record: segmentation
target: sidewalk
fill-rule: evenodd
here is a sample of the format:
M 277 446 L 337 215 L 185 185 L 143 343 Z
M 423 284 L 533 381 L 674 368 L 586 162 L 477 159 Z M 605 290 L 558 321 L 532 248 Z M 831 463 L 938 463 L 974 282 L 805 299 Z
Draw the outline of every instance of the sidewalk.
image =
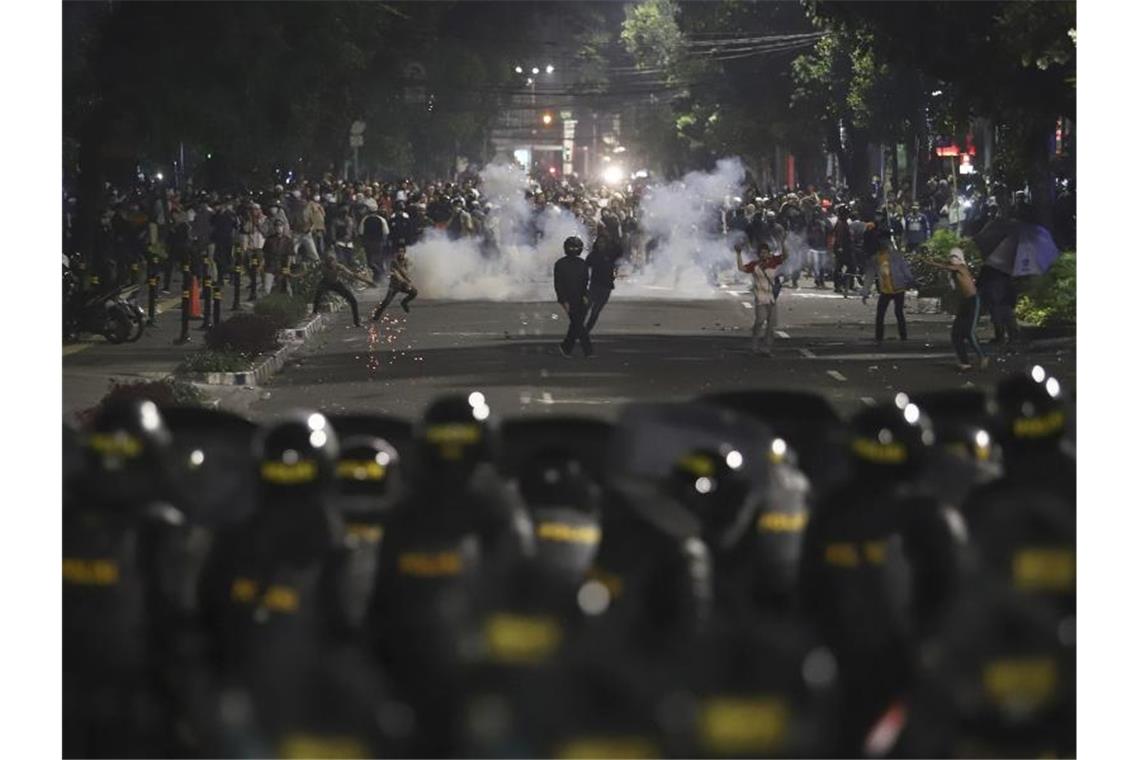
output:
M 81 341 L 62 345 L 63 413 L 66 419 L 97 404 L 108 392 L 112 381 L 135 382 L 162 379 L 171 375 L 186 355 L 205 347 L 205 332 L 200 329 L 202 318 L 191 318 L 189 343 L 182 345 L 173 344 L 181 331 L 181 294 L 161 296 L 157 303 L 156 325 L 146 328 L 141 338 L 135 343 L 111 344 L 100 336 L 85 335 Z M 232 288 L 226 288 L 221 319 L 226 320 L 231 316 Z M 243 287 L 241 313 L 252 313 L 254 304 L 244 300 L 249 292 Z M 361 292 L 355 291 L 363 312 L 367 308 Z M 144 289 L 139 303 L 146 309 L 146 294 Z

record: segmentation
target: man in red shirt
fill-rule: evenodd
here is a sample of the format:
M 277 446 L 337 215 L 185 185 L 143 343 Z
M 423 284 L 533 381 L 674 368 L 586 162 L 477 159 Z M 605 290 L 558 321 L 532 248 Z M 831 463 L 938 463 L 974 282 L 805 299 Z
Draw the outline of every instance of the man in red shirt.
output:
M 735 247 L 738 270 L 751 275 L 755 317 L 752 332 L 752 351 L 767 358 L 772 356 L 773 335 L 777 322 L 777 292 L 775 285 L 778 269 L 785 259 L 785 254 L 781 242 L 781 255 L 773 255 L 767 243 L 761 242 L 758 247 L 758 258 L 745 264 L 742 259 L 743 243 L 737 243 Z M 759 337 L 762 324 L 765 328 L 766 349 L 759 352 Z

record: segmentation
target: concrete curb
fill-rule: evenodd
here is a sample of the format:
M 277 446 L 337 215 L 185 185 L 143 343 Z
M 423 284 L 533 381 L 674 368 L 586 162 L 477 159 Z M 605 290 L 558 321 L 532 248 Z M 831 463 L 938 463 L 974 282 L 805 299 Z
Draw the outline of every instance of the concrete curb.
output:
M 284 345 L 247 370 L 231 372 L 186 373 L 180 376 L 189 381 L 206 385 L 237 386 L 256 386 L 262 384 L 271 377 L 284 366 L 289 356 L 301 348 L 307 340 L 322 330 L 327 326 L 328 316 L 342 310 L 348 303 L 339 297 L 326 299 L 319 314 L 311 316 L 299 326 L 278 331 L 278 338 Z

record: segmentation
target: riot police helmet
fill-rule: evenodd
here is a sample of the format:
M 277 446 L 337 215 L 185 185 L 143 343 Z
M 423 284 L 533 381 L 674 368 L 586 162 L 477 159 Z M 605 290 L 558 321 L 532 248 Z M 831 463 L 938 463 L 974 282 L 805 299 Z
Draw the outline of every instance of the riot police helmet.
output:
M 338 495 L 354 502 L 371 501 L 390 495 L 399 463 L 399 455 L 395 447 L 382 438 L 371 436 L 351 436 L 342 442 L 335 473 Z
M 569 508 L 580 512 L 593 513 L 599 509 L 601 494 L 600 486 L 580 460 L 569 452 L 559 449 L 547 449 L 538 453 L 523 465 L 519 477 L 520 492 L 529 508 L 558 507 Z
M 855 469 L 861 473 L 888 478 L 906 477 L 917 472 L 926 459 L 926 454 L 936 441 L 933 426 L 928 416 L 903 393 L 899 393 L 892 402 L 880 404 L 861 411 L 850 422 L 849 452 Z
M 1007 378 L 997 385 L 996 397 L 1001 428 L 999 432 L 1008 448 L 1015 449 L 1048 448 L 1055 445 L 1064 437 L 1067 427 L 1067 408 L 1059 381 L 1048 374 L 1044 368 L 1038 365 L 1027 371 Z
M 85 472 L 83 494 L 103 503 L 111 503 L 129 507 L 142 507 L 165 498 L 168 485 L 167 457 L 171 443 L 171 436 L 157 405 L 152 400 L 137 398 L 111 399 L 101 407 L 92 421 L 83 439 Z
M 324 495 L 332 482 L 339 452 L 339 443 L 335 432 L 326 417 L 318 412 L 298 411 L 279 421 L 264 428 L 255 436 L 253 447 L 262 494 L 284 499 L 295 498 L 299 499 L 316 498 Z
M 467 395 L 453 394 L 438 398 L 428 406 L 414 434 L 416 457 L 415 467 L 417 477 L 421 482 L 441 484 L 446 481 L 466 480 L 480 463 L 493 460 L 495 451 L 494 428 L 491 419 L 491 411 L 482 392 L 475 391 Z
M 750 470 L 743 467 L 744 453 L 727 444 L 718 449 L 704 448 L 695 449 L 680 457 L 674 465 L 668 481 L 668 494 L 680 502 L 700 521 L 703 538 L 715 548 L 727 548 L 735 543 L 749 526 L 762 496 L 748 475 Z

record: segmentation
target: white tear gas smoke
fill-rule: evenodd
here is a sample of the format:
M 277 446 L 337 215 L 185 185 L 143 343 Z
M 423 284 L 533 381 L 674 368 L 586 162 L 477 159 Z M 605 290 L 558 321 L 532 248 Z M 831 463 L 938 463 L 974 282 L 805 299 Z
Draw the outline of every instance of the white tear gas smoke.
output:
M 588 244 L 591 238 L 582 224 L 569 211 L 550 205 L 536 217 L 526 198 L 527 178 L 523 171 L 511 165 L 491 165 L 481 170 L 482 198 L 493 206 L 486 220 L 490 241 L 487 245 L 477 238 L 449 239 L 445 231 L 429 229 L 422 240 L 407 249 L 416 286 L 425 297 L 464 300 L 553 300 L 552 273 L 554 262 L 563 255 L 563 241 L 574 234 Z
M 716 279 L 735 267 L 734 253 L 722 230 L 721 210 L 727 197 L 739 195 L 744 185 L 745 169 L 738 157 L 719 160 L 713 173 L 691 172 L 678 181 L 649 189 L 641 200 L 641 227 L 646 247 L 646 265 L 628 279 L 628 295 L 667 297 L 708 298 L 717 296 Z M 622 295 L 620 287 L 614 296 Z
M 571 213 L 552 204 L 536 217 L 525 195 L 529 183 L 523 170 L 508 164 L 493 164 L 481 170 L 482 198 L 493 207 L 486 220 L 490 240 L 486 243 L 476 238 L 449 239 L 445 231 L 431 229 L 407 251 L 413 266 L 413 278 L 421 293 L 430 298 L 469 300 L 553 300 L 552 271 L 567 236 L 578 235 L 589 248 L 594 237 Z M 691 172 L 679 181 L 650 188 L 641 200 L 641 237 L 647 250 L 645 265 L 618 283 L 614 298 L 713 298 L 719 296 L 718 282 L 738 280 L 732 243 L 744 234 L 724 235 L 722 213 L 726 199 L 742 194 L 746 170 L 738 157 L 719 160 L 713 173 Z M 807 248 L 801 235 L 788 234 L 784 245 L 789 258 L 780 272 L 788 276 L 807 262 Z M 772 241 L 773 250 L 778 253 L 779 243 Z

